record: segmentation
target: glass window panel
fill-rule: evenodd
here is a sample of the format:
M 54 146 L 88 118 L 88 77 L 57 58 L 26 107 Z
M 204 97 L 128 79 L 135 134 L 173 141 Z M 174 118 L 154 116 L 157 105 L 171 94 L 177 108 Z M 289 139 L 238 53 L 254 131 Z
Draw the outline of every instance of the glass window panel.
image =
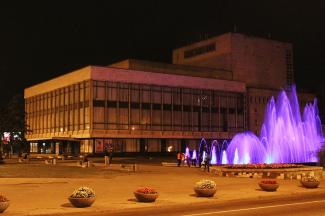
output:
M 150 128 L 150 110 L 147 110 L 143 109 L 141 115 L 141 128 L 144 130 L 149 130 Z
M 120 84 L 119 93 L 119 101 L 127 102 L 128 100 L 128 85 L 126 84 Z
M 128 109 L 126 108 L 120 108 L 119 111 L 119 129 L 128 129 Z
M 181 103 L 181 92 L 179 88 L 174 88 L 173 91 L 173 104 L 175 104 L 180 105 Z
M 94 99 L 97 100 L 105 100 L 105 88 L 103 87 L 95 87 L 94 95 Z
M 116 101 L 117 99 L 117 87 L 109 87 L 108 90 L 108 100 L 112 101 Z
M 93 108 L 94 112 L 93 114 L 94 116 L 94 123 L 104 123 L 104 107 L 95 107 Z
M 140 122 L 140 109 L 136 109 L 132 108 L 131 111 L 131 124 L 139 124 Z
M 152 91 L 152 103 L 160 104 L 161 102 L 161 89 L 157 87 L 155 87 Z
M 164 90 L 163 100 L 164 104 L 171 104 L 172 93 L 171 92 L 171 88 L 169 88 L 165 87 Z
M 140 92 L 138 86 L 135 86 L 133 85 L 130 91 L 131 97 L 131 102 L 139 102 L 140 98 Z
M 172 126 L 171 128 L 172 122 L 172 114 L 171 109 L 167 110 L 164 109 L 163 118 L 164 118 L 163 122 L 164 126 L 164 130 L 172 130 Z
M 161 130 L 161 110 L 153 110 L 152 113 L 153 117 L 152 115 L 152 124 L 153 128 L 151 129 L 156 130 Z
M 181 123 L 182 125 L 181 119 L 182 121 L 181 116 L 181 111 L 174 111 L 173 118 L 173 129 L 176 130 L 181 130 Z
M 150 103 L 150 91 L 146 90 L 142 90 L 142 95 L 141 99 L 142 103 Z

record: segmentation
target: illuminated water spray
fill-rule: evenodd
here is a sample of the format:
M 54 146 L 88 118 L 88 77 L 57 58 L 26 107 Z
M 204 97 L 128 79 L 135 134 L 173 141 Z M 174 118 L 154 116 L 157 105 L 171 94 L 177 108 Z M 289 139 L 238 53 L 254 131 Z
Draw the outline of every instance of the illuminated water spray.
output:
M 266 106 L 264 121 L 261 129 L 260 138 L 251 132 L 238 133 L 232 140 L 227 148 L 227 158 L 229 163 L 237 163 L 241 164 L 248 163 L 286 163 L 309 162 L 317 162 L 317 153 L 321 146 L 321 144 L 324 140 L 321 123 L 318 112 L 316 99 L 311 103 L 306 105 L 302 117 L 301 116 L 295 87 L 293 87 L 291 92 L 288 96 L 285 91 L 281 91 L 276 102 L 273 96 Z
M 211 162 L 209 163 L 214 164 L 218 163 L 217 162 L 216 145 L 217 147 L 218 143 L 217 140 L 214 140 L 211 145 Z
M 228 161 L 226 152 L 225 149 L 222 153 L 222 164 L 228 164 Z
M 322 132 L 322 127 L 318 111 L 316 98 L 313 103 L 306 105 L 301 117 L 296 90 L 294 85 L 288 95 L 285 91 L 281 91 L 278 96 L 277 101 L 272 97 L 268 103 L 265 112 L 264 120 L 259 137 L 249 131 L 235 135 L 229 144 L 225 140 L 220 146 L 215 139 L 209 147 L 204 137 L 200 143 L 197 159 L 204 161 L 206 154 L 210 154 L 211 158 L 211 164 L 224 164 L 231 163 L 236 164 L 259 163 L 292 163 L 313 162 L 317 162 L 317 153 L 324 142 L 324 138 Z M 190 151 L 186 148 L 186 155 Z

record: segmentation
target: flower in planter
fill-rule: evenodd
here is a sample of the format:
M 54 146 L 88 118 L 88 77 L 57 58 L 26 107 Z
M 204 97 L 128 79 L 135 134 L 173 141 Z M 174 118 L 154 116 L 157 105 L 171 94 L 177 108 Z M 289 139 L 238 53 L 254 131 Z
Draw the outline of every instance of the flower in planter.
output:
M 261 189 L 263 189 L 265 191 L 276 191 L 278 189 L 279 185 L 277 181 L 278 180 L 272 179 L 264 179 L 262 180 L 258 183 Z
M 9 201 L 6 196 L 5 196 L 2 194 L 0 194 L 0 213 L 4 212 L 9 206 Z
M 303 178 L 302 176 L 301 182 L 304 187 L 309 188 L 318 188 L 318 187 L 320 183 L 319 179 L 317 177 L 313 176 L 304 176 Z
M 0 194 L 0 202 L 8 202 L 9 201 L 6 196 L 5 196 L 2 194 Z
M 158 192 L 154 189 L 150 187 L 139 187 L 134 193 L 134 194 L 136 198 L 139 202 L 154 202 L 158 197 Z
M 319 179 L 317 177 L 313 176 L 304 176 L 304 178 L 303 176 L 301 180 L 305 182 L 319 182 Z
M 70 197 L 73 198 L 88 198 L 95 197 L 95 193 L 94 193 L 93 189 L 92 189 L 88 187 L 81 187 L 75 190 L 74 191 L 71 195 Z
M 150 194 L 157 194 L 157 191 L 154 189 L 150 187 L 140 187 L 135 191 L 139 193 Z
M 277 181 L 276 180 L 266 179 L 265 180 L 261 180 L 261 182 L 259 183 L 266 184 L 277 184 Z
M 216 183 L 214 181 L 205 179 L 203 179 L 201 180 L 195 184 L 195 188 L 200 189 L 215 189 L 216 187 Z

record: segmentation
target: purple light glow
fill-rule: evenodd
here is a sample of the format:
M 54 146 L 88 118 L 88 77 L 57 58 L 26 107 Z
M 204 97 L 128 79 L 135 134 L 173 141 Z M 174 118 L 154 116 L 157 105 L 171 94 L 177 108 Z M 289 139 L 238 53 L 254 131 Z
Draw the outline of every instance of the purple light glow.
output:
M 302 120 L 300 114 L 298 101 L 295 87 L 293 86 L 289 99 L 285 91 L 281 91 L 276 102 L 272 96 L 271 100 L 268 103 L 265 113 L 264 121 L 262 126 L 260 138 L 251 132 L 238 133 L 232 140 L 227 148 L 227 157 L 229 162 L 241 164 L 252 163 L 286 163 L 309 162 L 317 162 L 317 151 L 319 150 L 324 139 L 322 132 L 321 122 L 318 114 L 317 103 L 315 99 L 313 104 L 308 104 L 305 106 Z M 238 151 L 238 155 L 234 155 L 236 151 Z

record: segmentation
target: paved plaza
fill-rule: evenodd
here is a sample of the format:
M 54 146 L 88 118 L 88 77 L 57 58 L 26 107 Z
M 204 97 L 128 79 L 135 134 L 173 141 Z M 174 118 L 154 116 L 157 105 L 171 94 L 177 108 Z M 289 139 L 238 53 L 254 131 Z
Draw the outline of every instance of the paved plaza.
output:
M 218 204 L 223 202 L 232 200 L 261 199 L 268 197 L 279 197 L 325 193 L 325 181 L 321 180 L 320 188 L 314 189 L 304 189 L 297 180 L 279 180 L 280 186 L 277 192 L 265 192 L 259 189 L 258 183 L 259 179 L 250 178 L 228 177 L 218 177 L 210 173 L 204 172 L 199 168 L 177 167 L 163 167 L 158 161 L 150 160 L 139 163 L 136 172 L 120 166 L 123 161 L 116 161 L 110 166 L 105 166 L 101 160 L 95 160 L 94 167 L 84 168 L 77 166 L 77 161 L 60 161 L 56 165 L 46 164 L 42 161 L 19 164 L 13 162 L 9 162 L 0 166 L 0 192 L 6 195 L 10 200 L 10 206 L 2 215 L 67 215 L 71 214 L 86 215 L 91 212 L 104 213 L 109 213 L 117 215 L 122 212 L 138 208 L 155 207 L 167 208 L 178 205 L 184 205 L 205 203 Z M 75 208 L 70 205 L 67 198 L 73 191 L 73 190 L 81 186 L 87 186 L 93 188 L 96 194 L 96 200 L 92 207 L 86 208 Z M 214 198 L 199 198 L 195 196 L 193 189 L 194 183 L 204 178 L 214 180 L 217 185 L 217 192 Z M 159 197 L 155 203 L 140 203 L 135 200 L 133 192 L 138 186 L 150 186 L 156 189 L 159 193 Z

